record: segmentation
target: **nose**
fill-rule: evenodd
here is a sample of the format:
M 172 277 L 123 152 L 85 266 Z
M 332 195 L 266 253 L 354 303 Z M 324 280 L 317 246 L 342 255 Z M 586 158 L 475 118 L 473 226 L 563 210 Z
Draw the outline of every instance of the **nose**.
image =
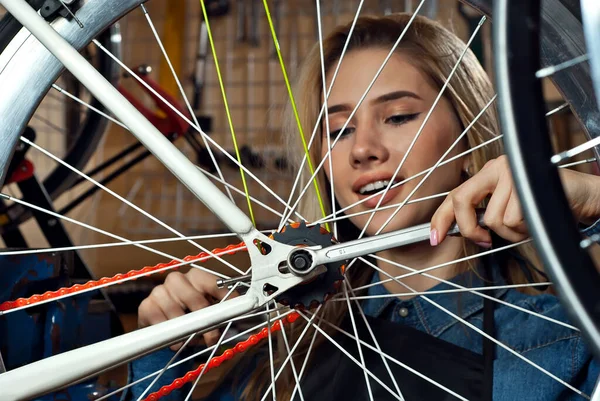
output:
M 363 168 L 372 165 L 380 164 L 386 161 L 389 157 L 389 150 L 383 142 L 381 134 L 376 127 L 357 128 L 354 135 L 352 136 L 354 141 L 350 152 L 350 164 L 356 168 Z

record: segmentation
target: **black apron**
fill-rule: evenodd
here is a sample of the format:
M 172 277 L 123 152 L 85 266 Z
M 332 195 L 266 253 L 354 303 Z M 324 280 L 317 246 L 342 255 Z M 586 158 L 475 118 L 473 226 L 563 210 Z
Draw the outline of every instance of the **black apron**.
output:
M 484 338 L 482 353 L 476 353 L 432 336 L 419 330 L 383 319 L 366 317 L 382 351 L 420 373 L 469 400 L 492 401 L 493 376 L 494 343 Z M 362 368 L 352 361 L 333 344 L 327 340 L 316 349 L 309 369 L 302 380 L 302 392 L 305 400 L 318 401 L 370 400 Z M 458 399 L 451 394 L 409 371 L 391 360 L 387 360 L 389 368 L 394 376 L 402 394 L 406 400 L 444 401 Z M 379 354 L 363 345 L 362 350 L 366 367 L 389 388 L 394 391 L 395 387 Z M 360 361 L 356 340 L 336 331 L 332 338 L 356 359 Z M 484 302 L 484 331 L 494 338 L 494 302 L 486 298 Z M 398 400 L 371 377 L 369 377 L 374 400 L 379 401 Z M 376 348 L 361 316 L 355 312 L 355 320 L 360 339 Z M 341 327 L 349 333 L 355 335 L 348 315 Z M 296 395 L 294 401 L 300 400 L 300 396 Z

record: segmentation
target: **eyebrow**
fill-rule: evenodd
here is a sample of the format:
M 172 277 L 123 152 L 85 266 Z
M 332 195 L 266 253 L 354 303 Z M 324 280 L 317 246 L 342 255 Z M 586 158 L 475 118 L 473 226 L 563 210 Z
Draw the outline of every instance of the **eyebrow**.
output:
M 416 99 L 421 100 L 421 97 L 414 93 L 410 91 L 401 90 L 388 93 L 380 96 L 374 99 L 369 103 L 374 104 L 379 104 L 403 98 L 408 97 Z M 344 111 L 350 111 L 354 109 L 348 104 L 341 104 L 332 106 L 327 109 L 328 113 L 331 114 Z

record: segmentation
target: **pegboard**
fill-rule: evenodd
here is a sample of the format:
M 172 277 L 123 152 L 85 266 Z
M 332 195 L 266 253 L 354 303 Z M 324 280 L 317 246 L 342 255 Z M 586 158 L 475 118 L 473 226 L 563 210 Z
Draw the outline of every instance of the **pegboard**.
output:
M 288 198 L 293 178 L 292 173 L 276 168 L 277 160 L 285 156 L 279 127 L 282 110 L 289 99 L 273 43 L 262 1 L 231 1 L 228 15 L 209 18 L 234 128 L 239 147 L 247 146 L 266 163 L 266 168 L 249 168 L 255 175 L 284 199 Z M 180 183 L 154 160 L 148 160 L 130 174 L 124 187 L 130 199 L 179 231 L 187 234 L 220 232 L 224 226 Z M 307 0 L 271 1 L 270 6 L 288 75 L 293 77 L 301 60 L 318 38 L 315 2 Z M 151 66 L 154 80 L 162 76 L 160 68 L 167 68 L 161 63 L 162 55 L 142 10 L 135 10 L 120 22 L 123 40 L 123 61 L 130 67 L 144 64 Z M 215 64 L 209 48 L 205 74 L 205 88 L 202 95 L 199 113 L 212 119 L 211 137 L 227 150 L 233 151 L 233 144 L 216 72 Z M 193 96 L 193 77 L 199 39 L 201 8 L 198 0 L 186 0 L 185 5 L 185 17 L 182 23 L 185 39 L 177 53 L 182 53 L 182 59 L 174 62 L 181 65 L 180 78 L 190 103 Z M 338 24 L 351 21 L 360 1 L 322 1 L 321 16 L 324 36 Z M 120 228 L 130 234 L 154 234 L 165 233 L 164 228 L 122 206 L 119 210 Z M 403 11 L 415 7 L 417 2 L 379 1 L 364 2 L 362 15 Z M 161 38 L 168 11 L 167 3 L 153 1 L 146 5 L 151 18 Z M 280 212 L 284 207 L 251 178 L 247 177 L 250 195 Z M 256 205 L 254 210 L 257 226 L 264 229 L 276 228 L 280 218 Z M 239 170 L 231 166 L 221 166 L 226 180 L 239 189 L 243 189 Z M 196 156 L 192 148 L 184 141 L 178 139 L 177 146 L 193 161 Z M 437 12 L 437 1 L 428 1 L 422 10 L 425 15 L 434 16 Z M 247 212 L 246 199 L 242 196 L 234 195 L 235 203 Z M 123 141 L 112 141 L 112 147 L 123 147 L 132 142 L 125 135 L 117 134 L 124 136 Z M 135 92 L 135 84 L 125 79 L 124 85 Z M 311 132 L 313 127 L 304 127 L 307 137 Z M 448 5 L 456 4 L 455 0 L 447 0 Z M 165 48 L 175 45 L 165 43 Z

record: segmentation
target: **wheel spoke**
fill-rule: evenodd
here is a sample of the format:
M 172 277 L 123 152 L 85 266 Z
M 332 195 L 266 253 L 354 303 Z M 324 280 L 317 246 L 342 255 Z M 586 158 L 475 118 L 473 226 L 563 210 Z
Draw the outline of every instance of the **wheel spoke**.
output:
M 129 131 L 128 127 L 116 119 L 111 116 L 88 103 L 73 95 L 69 92 L 56 84 L 52 84 L 52 88 L 76 102 L 82 105 L 114 123 Z
M 412 24 L 425 0 L 421 0 L 419 5 L 410 19 L 407 25 L 401 33 L 371 81 L 354 108 L 341 128 L 339 133 L 336 137 L 328 151 L 319 164 L 310 178 L 308 183 L 303 188 L 294 204 L 291 208 L 291 210 L 295 210 L 310 185 L 310 181 L 314 180 L 316 176 L 327 160 L 331 156 L 331 152 L 341 137 L 342 134 L 354 116 L 360 106 L 368 94 L 370 90 L 382 72 L 406 33 Z
M 369 370 L 357 360 L 345 349 L 322 329 L 316 325 L 311 323 L 314 328 L 353 362 L 366 372 L 369 376 L 379 384 L 395 398 L 402 401 L 398 395 Z M 424 375 L 420 374 L 412 369 L 384 353 L 379 353 L 384 357 L 398 364 L 408 370 L 418 375 L 462 400 L 468 401 L 466 399 L 446 388 Z M 356 337 L 336 326 L 320 318 L 317 319 L 322 322 L 353 339 L 356 339 Z M 361 340 L 359 340 L 362 345 L 376 352 L 378 352 L 376 348 Z M 306 320 L 309 320 L 302 311 L 297 312 Z M 311 318 L 312 319 L 316 318 L 315 317 L 314 313 Z
M 141 383 L 162 373 L 162 369 L 161 369 L 134 381 L 95 400 L 96 401 L 101 401 L 109 398 L 131 387 Z M 177 362 L 174 362 L 167 367 L 167 370 L 178 366 L 182 364 L 193 360 L 203 355 L 212 351 L 217 348 L 216 345 L 212 345 Z M 247 335 L 252 333 L 264 326 L 266 326 L 266 322 L 256 325 L 223 341 L 223 345 L 238 339 L 243 338 Z M 236 321 L 259 316 L 264 315 L 264 311 L 243 316 L 222 323 L 221 325 L 225 325 L 232 321 Z M 281 315 L 283 318 L 293 312 L 293 310 L 288 310 Z
M 361 11 L 364 1 L 365 0 L 361 0 L 358 6 L 355 14 L 340 56 L 333 74 L 331 82 L 324 96 L 325 101 L 329 98 L 330 93 L 336 80 L 339 69 L 344 58 L 357 21 Z M 305 154 L 299 167 L 287 203 L 291 204 L 294 193 L 304 170 L 304 167 L 307 161 L 307 155 Z M 314 139 L 315 139 L 318 128 L 326 107 L 326 103 L 323 102 L 309 141 L 308 149 L 310 149 Z M 285 218 L 281 220 L 279 228 L 281 230 L 286 219 Z M 295 208 L 291 208 L 290 215 L 294 209 Z M 287 210 L 284 210 L 284 214 L 288 211 Z
M 126 126 L 117 120 L 73 95 L 57 85 L 53 84 L 53 88 L 70 98 L 115 123 L 127 130 L 129 130 Z M 217 177 L 206 170 L 198 166 L 199 169 L 206 175 L 225 186 L 230 197 L 232 196 L 230 190 L 232 190 L 240 194 L 245 195 L 245 193 L 229 183 L 224 179 L 216 161 L 214 161 L 216 170 L 220 177 Z M 250 200 L 280 217 L 283 217 L 283 214 L 274 210 L 274 209 L 253 197 L 250 195 Z M 205 145 L 211 156 L 211 158 L 215 158 L 209 145 L 206 143 L 206 139 L 202 137 L 205 143 Z M 294 220 L 288 219 L 291 223 Z M 55 129 L 59 129 L 57 126 Z
M 590 158 L 589 158 L 582 160 L 561 165 L 558 166 L 558 168 L 567 168 L 579 165 L 588 163 L 597 162 L 597 159 L 594 157 Z
M 347 290 L 352 294 L 352 298 L 349 297 L 347 293 L 345 297 L 348 302 L 348 309 L 351 310 L 349 304 L 349 300 L 352 299 L 354 300 L 356 307 L 364 322 L 365 326 L 369 332 L 371 338 L 381 356 L 383 363 L 388 373 L 398 395 L 399 395 L 400 399 L 405 400 L 395 378 L 385 358 L 381 353 L 383 353 L 369 323 L 368 322 L 360 304 L 356 299 L 355 294 L 346 276 L 344 279 L 346 284 Z
M 317 224 L 336 221 L 365 214 L 372 213 L 372 211 L 365 211 L 347 214 L 345 212 L 379 195 L 380 194 L 373 194 L 368 197 L 347 206 L 338 210 L 337 213 L 339 215 L 343 213 L 340 217 L 334 217 L 333 213 L 313 223 L 313 224 Z M 473 152 L 476 150 L 494 142 L 502 138 L 502 134 L 488 140 L 461 153 L 441 162 L 438 166 L 439 167 L 452 162 Z M 390 189 L 393 189 L 406 183 L 433 170 L 436 166 L 433 166 L 401 181 L 393 185 Z M 594 157 L 558 166 L 560 168 L 567 168 L 583 164 L 595 162 L 598 160 Z M 417 203 L 423 201 L 438 197 L 446 196 L 450 192 L 446 192 L 409 200 L 407 204 Z M 381 211 L 397 207 L 402 203 L 398 203 L 396 204 L 384 206 L 379 208 L 378 211 Z
M 15 250 L 0 250 L 0 255 L 4 256 L 25 255 L 29 254 L 48 253 L 56 252 L 75 251 L 90 249 L 108 248 L 112 247 L 127 246 L 138 244 L 147 244 L 171 242 L 184 241 L 188 240 L 209 239 L 229 237 L 236 237 L 236 234 L 225 234 L 203 235 L 181 237 L 176 237 L 153 239 L 124 242 L 114 242 L 95 244 L 75 246 L 33 249 Z M 271 233 L 272 231 L 266 232 Z
M 64 133 L 64 129 L 58 126 L 47 119 L 37 114 L 34 114 L 32 118 L 33 118 L 43 123 L 49 127 L 50 128 L 60 133 Z
M 527 288 L 544 287 L 553 285 L 553 282 L 537 282 L 535 283 L 522 284 L 500 285 L 496 286 L 474 287 L 459 289 L 460 288 L 444 290 L 430 290 L 418 292 L 393 293 L 361 296 L 353 296 L 348 299 L 352 300 L 367 300 L 372 299 L 395 298 L 420 295 L 445 294 L 452 294 L 476 291 L 492 291 L 502 289 L 512 289 Z M 330 301 L 337 302 L 345 302 L 345 299 L 337 296 Z
M 458 321 L 467 326 L 504 349 L 548 376 L 569 389 L 580 395 L 586 396 L 585 394 L 550 372 L 522 355 L 508 346 L 483 331 L 459 316 L 440 305 L 426 296 L 421 294 L 421 298 L 435 307 L 444 312 Z M 390 276 L 391 280 L 392 280 L 403 286 L 415 294 L 417 291 L 394 277 Z M 386 272 L 378 269 L 382 273 L 389 276 Z M 493 301 L 500 301 L 492 297 L 491 297 Z M 516 305 L 507 304 L 513 307 Z M 556 323 L 559 321 L 550 320 Z M 365 259 L 363 261 L 369 263 Z M 374 268 L 373 264 L 369 264 Z M 574 329 L 578 331 L 575 327 Z
M 573 157 L 590 149 L 591 149 L 600 144 L 600 137 L 596 137 L 583 143 L 570 149 L 557 154 L 551 157 L 551 163 L 558 164 L 565 160 Z
M 511 348 L 483 331 L 440 305 L 425 296 L 421 296 L 421 298 L 453 317 L 458 321 L 475 331 L 502 348 L 535 368 L 577 394 L 581 395 L 587 398 L 590 397 L 542 367 L 515 351 Z
M 304 372 L 308 363 L 311 353 L 313 349 L 314 345 L 318 332 L 315 330 L 314 332 L 301 368 L 299 375 L 299 380 L 301 379 Z M 300 394 L 301 392 L 300 385 L 301 384 L 297 383 L 292 393 L 290 400 L 293 400 L 296 392 L 297 390 Z M 320 323 L 318 322 L 315 324 L 317 325 Z
M 320 0 L 315 0 L 318 31 L 318 37 L 321 71 L 322 91 L 324 95 L 323 104 L 324 102 L 325 120 L 325 135 L 327 139 L 327 143 L 328 151 L 331 147 L 331 144 L 327 97 L 325 95 L 327 92 L 324 57 L 321 20 Z M 335 216 L 336 210 L 335 203 L 334 178 L 332 162 L 332 158 L 328 157 L 330 177 L 330 188 L 331 210 Z M 335 222 L 333 225 L 333 233 L 334 237 L 338 238 L 337 225 Z M 323 216 L 326 215 L 325 210 L 323 210 Z M 328 223 L 325 223 L 327 228 Z
M 227 97 L 223 81 L 216 51 L 214 44 L 212 33 L 208 16 L 205 5 L 203 0 L 200 1 L 204 20 L 206 26 L 206 30 L 210 45 L 221 92 L 225 108 L 228 123 L 230 130 L 235 153 L 238 162 L 241 166 L 242 163 L 236 136 L 230 111 L 229 103 Z M 240 174 L 246 198 L 248 209 L 253 225 L 256 226 L 256 223 L 250 197 L 245 175 L 244 170 L 240 166 Z
M 64 0 L 59 0 L 59 1 L 63 7 L 67 12 L 70 16 L 70 17 L 74 19 L 80 28 L 83 29 L 84 27 L 83 23 L 81 22 L 69 7 L 65 4 Z
M 363 346 L 379 354 L 383 357 L 421 378 L 427 381 L 437 387 L 462 400 L 467 401 L 464 397 L 449 389 L 436 381 L 401 362 L 384 352 L 380 352 L 373 346 L 361 340 L 360 341 Z M 314 328 L 345 354 L 354 362 L 357 364 L 359 363 L 345 350 L 319 327 L 313 323 Z M 317 316 L 318 323 L 323 323 L 328 326 L 354 340 L 355 338 L 352 334 L 329 322 Z M 369 370 L 368 373 L 372 377 L 396 398 L 400 400 L 397 394 L 393 393 L 390 388 L 381 383 Z M 306 319 L 308 318 L 301 313 L 299 314 Z
M 369 255 L 377 260 L 383 261 L 414 273 L 421 274 L 423 276 L 451 286 L 457 289 L 465 291 L 478 296 L 501 304 L 508 307 L 548 321 L 553 323 L 570 329 L 579 332 L 580 330 L 574 326 L 538 313 L 510 303 L 489 295 L 452 282 L 420 271 L 375 255 Z M 359 258 L 380 273 L 399 283 L 399 279 L 397 279 L 374 264 L 363 258 Z M 414 294 L 412 290 L 408 290 Z
M 82 222 L 76 220 L 53 212 L 17 198 L 12 197 L 0 192 L 0 198 L 11 201 L 47 214 L 54 217 L 80 226 L 129 244 L 167 258 L 179 261 L 180 263 L 172 266 L 168 266 L 164 268 L 155 270 L 142 275 L 134 276 L 137 278 L 147 275 L 153 274 L 189 264 L 193 267 L 222 278 L 226 279 L 230 279 L 230 277 L 195 264 L 193 260 L 188 262 L 168 254 L 164 252 L 153 249 L 142 244 L 135 244 L 131 241 L 125 238 Z M 127 278 L 103 285 L 96 286 L 88 291 L 90 291 L 134 279 L 134 277 Z M 0 313 L 1 314 L 7 313 L 29 307 L 24 306 L 6 311 Z M 61 297 L 53 298 L 53 300 L 71 296 L 70 294 Z M 39 301 L 36 305 L 43 303 L 48 301 Z M 223 254 L 225 254 L 229 251 L 224 251 Z M 80 292 L 85 292 L 85 290 Z
M 367 369 L 363 354 L 358 332 L 356 325 L 353 311 L 350 302 L 348 298 L 348 289 L 347 278 L 344 282 L 343 291 L 344 289 L 344 296 L 346 300 L 348 310 L 348 314 L 350 317 L 351 323 L 355 338 L 360 360 L 360 366 L 363 367 L 363 372 L 368 394 L 371 401 L 374 401 L 370 382 L 367 373 Z
M 569 103 L 563 103 L 563 104 L 551 110 L 546 113 L 546 117 L 549 117 L 563 110 L 564 109 L 569 107 Z
M 219 338 L 214 348 L 208 358 L 208 362 L 213 358 L 216 352 L 221 345 L 228 331 L 231 327 L 233 322 L 230 321 L 225 328 Z M 205 372 L 209 365 L 209 363 L 205 363 L 200 373 L 196 379 L 184 401 L 188 401 L 191 399 L 192 395 Z
M 486 146 L 502 138 L 502 135 L 499 135 L 486 141 L 463 152 L 441 163 L 440 162 L 440 167 L 444 165 L 467 155 L 473 152 L 478 149 Z M 418 177 L 427 173 L 433 169 L 432 167 L 422 171 L 393 185 L 390 189 L 396 188 L 398 186 L 403 185 L 408 182 Z M 362 203 L 379 195 L 378 194 L 374 194 L 362 200 L 356 202 L 337 211 L 337 213 L 340 214 Z M 325 219 L 321 219 L 315 223 L 319 223 Z M 331 218 L 333 214 L 326 217 L 327 219 Z M 370 214 L 373 211 L 369 211 Z M 381 208 L 378 210 L 382 210 Z
M 148 12 L 145 6 L 142 3 L 140 6 L 152 31 L 154 36 L 167 63 L 182 97 L 186 105 L 186 107 L 195 125 L 194 126 L 199 128 L 200 125 L 182 86 L 177 74 L 175 71 L 170 59 L 157 32 Z M 211 148 L 203 135 L 201 136 L 206 149 L 219 177 L 223 181 L 225 180 Z M 235 203 L 229 188 L 226 187 L 226 192 L 233 203 Z
M 359 238 L 362 238 L 375 215 L 383 200 L 412 150 L 414 146 L 424 129 L 432 114 L 443 95 L 451 79 L 461 64 L 462 60 L 467 53 L 472 42 L 474 40 L 483 24 L 486 20 L 486 16 L 483 16 L 471 36 L 464 49 L 444 83 L 422 123 L 402 158 L 392 177 L 382 194 L 374 210 L 361 231 Z M 380 228 L 376 231 L 378 235 L 390 220 L 389 220 Z M 428 175 L 432 173 L 429 171 Z
M 535 73 L 536 78 L 545 78 L 550 76 L 558 72 L 566 69 L 581 63 L 589 60 L 589 54 L 584 54 L 569 60 L 565 61 L 556 65 L 546 67 L 539 70 Z
M 281 332 L 283 341 L 288 355 L 290 355 L 291 351 L 285 330 L 283 327 L 283 321 L 281 320 L 281 316 L 280 311 L 276 310 L 277 317 L 277 321 L 278 321 L 282 328 Z M 296 367 L 291 359 L 290 365 L 295 382 L 296 383 L 295 388 L 298 388 L 299 394 L 301 401 L 304 401 L 303 392 L 302 394 L 300 383 L 300 378 L 297 372 Z M 293 396 L 290 398 L 293 399 Z
M 227 182 L 220 179 L 206 170 L 200 167 L 198 167 L 205 175 L 220 183 L 238 193 L 242 195 L 246 195 L 243 191 L 232 185 Z M 277 211 L 261 201 L 249 195 L 250 200 L 256 204 L 271 212 L 277 216 L 283 217 L 283 214 Z M 288 222 L 292 222 L 294 221 L 288 218 Z
M 103 190 L 109 194 L 153 221 L 169 231 L 184 239 L 185 235 L 171 227 L 150 213 L 147 212 L 133 203 L 77 169 L 62 160 L 38 145 L 21 136 L 21 140 L 52 159 Z M 209 254 L 238 273 L 242 274 L 242 271 L 230 263 L 218 256 L 213 254 L 211 251 L 192 240 L 188 240 L 187 242 L 199 249 Z
M 195 337 L 197 333 L 193 333 L 193 334 L 189 336 L 185 342 L 177 351 L 173 357 L 169 360 L 165 366 L 155 378 L 147 387 L 142 394 L 138 397 L 137 401 L 141 401 L 144 397 L 150 390 L 152 387 L 162 376 L 169 368 L 171 365 Z M 233 322 L 234 321 L 229 321 L 227 325 L 214 348 L 208 358 L 210 361 L 220 346 L 222 341 Z M 235 290 L 239 283 L 236 283 L 228 292 L 219 302 L 221 303 L 228 299 Z M 194 390 L 200 378 L 209 364 L 205 364 L 205 366 L 198 378 L 191 389 L 190 394 Z
M 270 310 L 269 307 L 269 303 L 266 304 L 267 319 L 268 337 L 269 359 L 270 364 L 271 386 L 273 401 L 277 400 L 276 399 L 276 385 L 274 369 L 275 370 L 274 364 L 273 349 L 271 330 L 271 318 L 269 314 Z M 290 358 L 290 364 L 293 365 L 293 362 Z
M 267 0 L 263 0 L 263 3 L 270 29 L 272 35 L 282 72 L 289 98 L 294 114 L 303 146 L 310 172 L 313 173 L 314 169 L 311 159 L 309 156 L 309 152 L 302 126 L 300 121 L 291 87 L 287 74 L 281 51 L 269 9 Z M 316 177 L 312 179 L 321 211 L 324 217 L 326 214 L 319 186 Z
M 172 105 L 162 96 L 152 88 L 134 72 L 115 56 L 99 42 L 94 39 L 93 43 L 124 69 L 128 74 L 134 78 L 143 86 L 174 112 L 216 148 L 226 157 L 232 161 L 235 165 L 244 170 L 245 174 L 252 178 L 263 188 L 285 206 L 288 204 L 268 186 L 248 169 L 238 162 L 236 158 L 232 156 L 221 146 L 209 136 L 199 127 L 194 126 L 193 122 L 188 119 L 184 114 Z
M 493 253 L 509 249 L 528 243 L 532 241 L 531 239 L 527 239 L 516 243 L 509 244 L 500 248 L 483 251 L 447 262 L 446 262 L 422 269 L 417 272 L 412 272 L 397 276 L 394 278 L 400 280 L 409 277 L 416 274 L 420 274 L 432 271 L 440 268 L 469 260 L 471 260 Z M 386 279 L 377 282 L 368 284 L 355 288 L 354 287 L 354 291 L 358 291 L 366 289 L 380 284 L 384 284 L 393 281 L 392 279 Z
M 288 362 L 293 363 L 292 356 L 296 349 L 301 343 L 302 340 L 308 331 L 310 327 L 310 323 L 314 320 L 322 308 L 320 304 L 310 320 L 309 324 L 307 324 L 299 336 L 298 339 L 291 350 L 286 358 L 283 362 L 277 373 L 275 374 L 271 384 L 266 390 L 260 401 L 265 401 L 268 395 L 271 391 L 271 389 L 274 385 L 274 383 L 278 378 L 285 368 L 285 367 Z
M 446 157 L 462 139 L 474 125 L 477 120 L 477 118 L 471 122 L 446 151 L 438 160 L 435 164 L 408 195 L 405 199 L 394 211 L 377 231 L 376 234 L 380 234 L 397 214 L 425 182 L 430 175 L 435 171 Z M 380 206 L 381 202 L 387 191 L 387 188 L 386 188 L 375 210 L 371 215 L 369 220 L 365 226 L 359 238 L 366 232 L 366 228 Z M 481 116 L 497 98 L 495 94 L 493 97 L 480 112 L 477 117 Z M 402 161 L 393 177 L 388 185 L 388 189 L 390 187 L 397 174 L 400 170 L 403 163 Z M 424 128 L 428 118 L 426 117 L 420 129 Z M 408 156 L 410 151 L 410 147 L 404 157 L 404 161 Z M 436 104 L 435 102 L 430 111 L 431 113 Z M 416 138 L 415 139 L 411 145 L 415 144 Z M 458 62 L 459 64 L 461 59 L 460 58 Z
M 352 213 L 348 214 L 344 214 L 340 217 L 332 218 L 324 220 L 324 222 L 335 222 L 353 217 L 373 213 L 369 210 L 364 210 L 366 211 Z M 408 204 L 413 204 L 433 199 L 442 197 L 446 197 L 450 192 L 444 192 L 436 194 L 410 200 L 405 203 Z M 382 211 L 390 209 L 399 207 L 403 202 L 398 203 L 380 207 L 377 211 Z

